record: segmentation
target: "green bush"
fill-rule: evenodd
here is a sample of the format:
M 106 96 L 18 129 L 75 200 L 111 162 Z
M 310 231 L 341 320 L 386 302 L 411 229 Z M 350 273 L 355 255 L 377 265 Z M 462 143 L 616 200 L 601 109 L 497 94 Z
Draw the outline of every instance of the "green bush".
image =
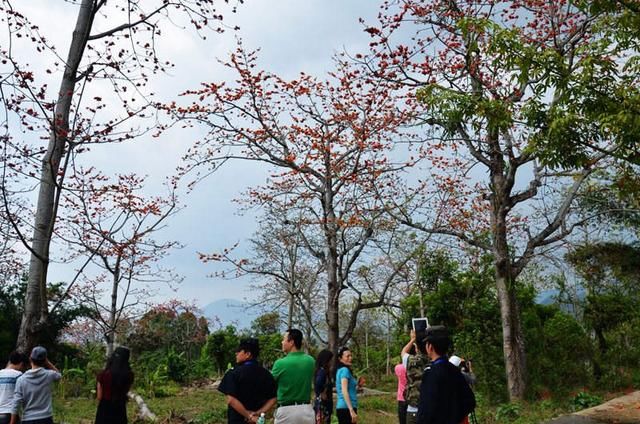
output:
M 529 319 L 527 344 L 528 348 L 528 370 L 530 378 L 530 392 L 536 397 L 551 390 L 558 394 L 567 393 L 576 387 L 580 387 L 591 384 L 591 365 L 593 358 L 593 349 L 591 340 L 576 319 L 572 316 L 563 312 L 556 306 L 548 306 L 536 305 L 531 312 L 535 314 L 537 319 Z
M 184 382 L 189 378 L 188 373 L 189 369 L 187 361 L 185 358 L 185 352 L 177 353 L 172 346 L 167 352 L 165 358 L 166 364 L 167 376 L 172 380 L 179 383 Z
M 76 368 L 67 368 L 62 371 L 62 377 L 58 385 L 58 394 L 64 399 L 68 397 L 79 397 L 86 394 L 86 374 L 84 370 Z
M 497 407 L 495 417 L 496 421 L 501 422 L 512 422 L 520 416 L 522 410 L 522 406 L 517 403 L 506 403 L 508 404 L 503 404 Z
M 580 392 L 573 398 L 572 403 L 574 410 L 580 410 L 593 407 L 598 405 L 602 403 L 602 398 L 596 395 L 594 395 L 584 392 Z

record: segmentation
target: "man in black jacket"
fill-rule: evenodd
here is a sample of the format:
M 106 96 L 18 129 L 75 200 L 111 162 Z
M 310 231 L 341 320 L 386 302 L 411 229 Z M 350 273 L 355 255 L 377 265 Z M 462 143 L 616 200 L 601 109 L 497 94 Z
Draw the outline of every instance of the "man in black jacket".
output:
M 450 345 L 450 339 L 447 329 L 443 326 L 433 326 L 428 328 L 422 341 L 426 346 L 426 350 L 432 363 L 423 374 L 420 390 L 420 399 L 418 405 L 417 424 L 459 424 L 463 422 L 471 411 L 475 408 L 475 398 L 472 391 L 457 367 L 449 362 L 446 353 Z
M 260 350 L 259 341 L 254 338 L 242 339 L 236 351 L 236 366 L 225 374 L 219 386 L 218 390 L 226 395 L 228 407 L 228 424 L 235 424 L 256 423 L 261 414 L 269 411 L 276 402 L 276 383 L 270 372 L 257 362 Z

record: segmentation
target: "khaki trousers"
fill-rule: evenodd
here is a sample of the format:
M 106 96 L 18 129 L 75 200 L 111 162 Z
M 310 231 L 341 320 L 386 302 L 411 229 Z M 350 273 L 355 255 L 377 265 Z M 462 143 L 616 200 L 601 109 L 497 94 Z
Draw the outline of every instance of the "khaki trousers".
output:
M 315 414 L 311 405 L 312 404 L 306 404 L 302 405 L 294 405 L 278 407 L 274 416 L 275 419 L 274 424 L 315 424 Z

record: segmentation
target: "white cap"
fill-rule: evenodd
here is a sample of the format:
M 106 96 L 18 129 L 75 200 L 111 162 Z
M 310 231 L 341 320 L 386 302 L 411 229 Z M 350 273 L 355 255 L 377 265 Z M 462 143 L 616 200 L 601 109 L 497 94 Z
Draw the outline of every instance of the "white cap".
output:
M 455 355 L 454 355 L 449 358 L 449 362 L 453 364 L 457 367 L 459 367 L 461 362 L 463 361 L 463 359 Z

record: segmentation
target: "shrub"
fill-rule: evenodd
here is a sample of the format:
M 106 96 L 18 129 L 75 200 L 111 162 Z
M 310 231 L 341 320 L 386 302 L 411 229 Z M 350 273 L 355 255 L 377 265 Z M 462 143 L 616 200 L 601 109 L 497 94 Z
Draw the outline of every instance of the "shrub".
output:
M 572 403 L 574 410 L 579 410 L 588 408 L 596 406 L 602 403 L 602 398 L 596 395 L 594 395 L 584 392 L 580 392 L 573 398 Z
M 497 407 L 496 412 L 496 421 L 501 422 L 512 422 L 520 416 L 522 409 L 521 405 L 516 403 L 506 403 L 508 404 L 503 404 Z

